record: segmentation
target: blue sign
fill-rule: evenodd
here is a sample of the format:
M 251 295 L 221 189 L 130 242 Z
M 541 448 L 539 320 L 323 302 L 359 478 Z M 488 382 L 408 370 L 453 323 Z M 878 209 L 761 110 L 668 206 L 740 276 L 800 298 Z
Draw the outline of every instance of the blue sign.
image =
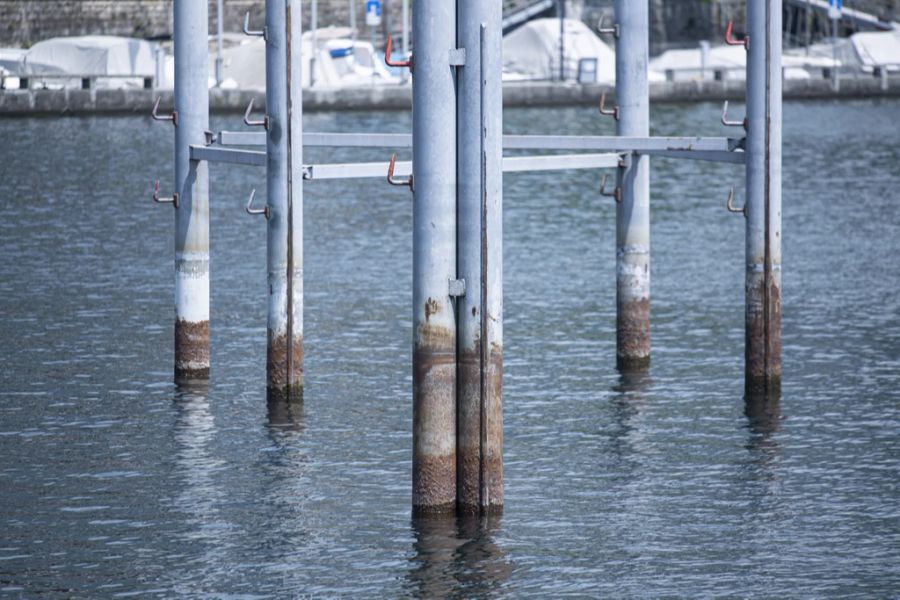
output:
M 842 14 L 842 0 L 829 0 L 829 10 L 828 15 L 830 19 L 840 19 Z
M 381 2 L 378 0 L 367 0 L 366 5 L 366 24 L 371 27 L 377 26 L 381 24 Z

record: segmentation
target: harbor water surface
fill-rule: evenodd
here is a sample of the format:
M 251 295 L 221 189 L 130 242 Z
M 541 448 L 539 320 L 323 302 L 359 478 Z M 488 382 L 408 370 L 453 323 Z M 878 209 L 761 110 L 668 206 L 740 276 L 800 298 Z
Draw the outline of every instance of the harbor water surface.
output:
M 178 388 L 172 384 L 173 211 L 150 201 L 154 178 L 167 196 L 173 181 L 173 127 L 137 117 L 0 119 L 0 346 L 0 595 L 31 597 L 196 596 L 249 598 L 297 595 L 371 597 L 474 597 L 576 594 L 651 597 L 670 595 L 890 597 L 900 588 L 900 101 L 786 103 L 784 125 L 784 378 L 781 402 L 743 398 L 744 220 L 724 208 L 731 185 L 743 200 L 742 167 L 657 159 L 652 162 L 652 368 L 646 376 L 623 377 L 615 371 L 615 202 L 598 194 L 601 172 L 507 174 L 505 181 L 505 515 L 488 521 L 414 520 L 410 517 L 412 195 L 379 179 L 305 184 L 305 402 L 302 406 L 268 405 L 265 393 L 265 222 L 242 210 L 252 187 L 263 193 L 265 172 L 251 167 L 211 166 L 212 372 L 208 385 Z M 613 134 L 613 123 L 592 109 L 506 110 L 508 133 Z M 654 135 L 737 135 L 719 125 L 719 105 L 654 107 Z M 409 112 L 306 114 L 307 131 L 410 131 Z M 389 150 L 309 150 L 306 162 L 388 160 Z M 214 128 L 241 129 L 240 116 L 218 116 Z

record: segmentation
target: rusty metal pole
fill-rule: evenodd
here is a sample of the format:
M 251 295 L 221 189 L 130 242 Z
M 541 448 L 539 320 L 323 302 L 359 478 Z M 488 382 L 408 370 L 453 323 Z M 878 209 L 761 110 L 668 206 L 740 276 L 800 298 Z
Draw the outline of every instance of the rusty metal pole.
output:
M 617 367 L 624 371 L 646 369 L 650 362 L 650 213 L 649 190 L 649 157 L 636 155 L 622 182 L 622 201 L 616 206 L 617 236 L 616 244 L 617 262 Z M 616 56 L 616 93 L 619 110 L 618 135 L 625 136 L 645 137 L 649 135 L 649 92 L 648 69 L 649 45 L 649 0 L 616 0 L 615 9 L 619 32 Z
M 465 63 L 458 72 L 457 106 L 458 240 L 457 260 L 459 277 L 466 281 L 466 292 L 457 302 L 458 345 L 457 448 L 457 494 L 459 511 L 464 514 L 495 513 L 502 511 L 503 499 L 502 445 L 503 439 L 502 404 L 502 61 L 502 4 L 500 0 L 458 0 L 458 46 L 466 50 Z
M 413 479 L 412 501 L 414 514 L 452 513 L 456 504 L 456 333 L 455 313 L 449 290 L 450 281 L 456 279 L 456 210 L 457 184 L 456 167 L 456 76 L 450 62 L 450 54 L 456 47 L 456 0 L 431 0 L 418 4 L 413 14 L 413 28 L 416 44 L 414 60 L 413 121 L 414 208 L 413 213 Z
M 748 128 L 746 150 L 746 307 L 745 370 L 747 391 L 752 394 L 780 392 L 781 371 L 781 145 L 782 86 L 781 65 L 782 43 L 781 31 L 782 0 L 766 0 L 747 4 L 749 45 L 747 67 L 747 118 Z
M 175 107 L 177 118 L 175 151 L 176 185 L 179 201 L 176 212 L 175 255 L 175 308 L 176 316 L 174 332 L 175 381 L 209 378 L 209 229 L 208 172 L 207 162 L 190 160 L 190 144 L 205 144 L 205 132 L 209 127 L 208 79 L 208 3 L 191 0 L 175 0 L 174 7 L 175 76 Z
M 269 211 L 267 227 L 268 312 L 267 325 L 267 390 L 270 398 L 302 399 L 303 381 L 303 268 L 302 123 L 301 68 L 300 52 L 301 26 L 300 0 L 266 0 L 266 16 L 267 200 Z

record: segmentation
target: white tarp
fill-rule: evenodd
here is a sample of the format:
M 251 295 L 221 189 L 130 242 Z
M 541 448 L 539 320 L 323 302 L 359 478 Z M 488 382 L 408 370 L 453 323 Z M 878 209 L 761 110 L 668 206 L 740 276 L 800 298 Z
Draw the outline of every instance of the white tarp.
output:
M 97 80 L 97 87 L 123 87 L 142 86 L 142 77 L 154 77 L 156 69 L 155 54 L 155 45 L 143 40 L 109 36 L 83 36 L 79 37 L 54 38 L 37 43 L 28 50 L 23 57 L 19 69 L 20 73 L 34 76 L 42 74 L 71 74 L 77 76 L 132 76 L 136 79 L 121 79 Z M 46 79 L 47 86 L 51 86 L 55 79 Z
M 503 40 L 504 79 L 558 80 L 560 69 L 560 20 L 552 18 L 532 20 L 505 36 Z M 578 77 L 580 59 L 596 59 L 597 82 L 609 83 L 615 81 L 615 52 L 598 37 L 581 20 L 565 19 L 563 26 L 564 78 L 571 81 Z

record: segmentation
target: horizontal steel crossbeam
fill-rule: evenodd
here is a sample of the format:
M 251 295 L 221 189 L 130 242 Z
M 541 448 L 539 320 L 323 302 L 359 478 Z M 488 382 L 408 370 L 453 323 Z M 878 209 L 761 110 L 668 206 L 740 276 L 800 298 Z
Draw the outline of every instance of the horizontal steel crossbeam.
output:
M 578 154 L 574 155 L 562 155 L 503 157 L 503 172 L 522 172 L 614 168 L 618 166 L 620 158 L 619 154 Z M 353 163 L 308 165 L 304 167 L 304 180 L 318 180 L 387 177 L 389 162 L 370 162 L 368 163 Z M 400 178 L 412 175 L 412 161 L 399 162 L 395 163 L 394 176 Z
M 266 166 L 266 151 L 260 151 L 224 148 L 219 146 L 208 146 L 190 145 L 190 160 L 214 162 L 233 164 L 240 164 L 252 166 Z
M 742 139 L 720 137 L 649 137 L 509 135 L 503 137 L 504 149 L 529 150 L 571 150 L 613 152 L 632 152 L 654 156 L 743 164 L 744 160 Z M 304 133 L 304 146 L 317 147 L 345 147 L 412 148 L 412 136 L 408 134 L 380 133 Z M 235 132 L 223 131 L 217 137 L 221 146 L 265 146 L 265 133 L 253 132 Z

